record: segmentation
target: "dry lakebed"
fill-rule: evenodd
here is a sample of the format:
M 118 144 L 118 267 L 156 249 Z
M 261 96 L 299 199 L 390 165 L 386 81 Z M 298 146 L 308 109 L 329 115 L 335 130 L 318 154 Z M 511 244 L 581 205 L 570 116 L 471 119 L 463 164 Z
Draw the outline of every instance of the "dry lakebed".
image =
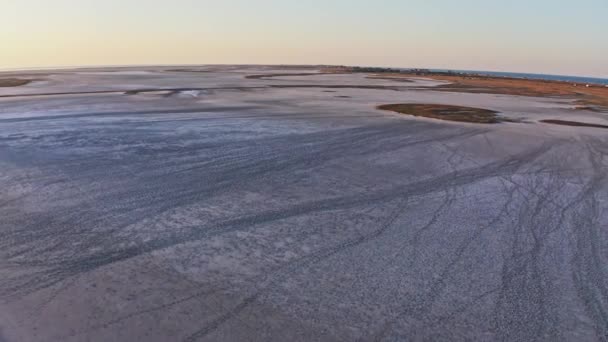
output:
M 608 337 L 608 117 L 606 89 L 556 82 L 364 73 L 341 68 L 224 65 L 226 66 L 90 68 L 0 73 L 0 341 L 463 341 L 606 341 Z

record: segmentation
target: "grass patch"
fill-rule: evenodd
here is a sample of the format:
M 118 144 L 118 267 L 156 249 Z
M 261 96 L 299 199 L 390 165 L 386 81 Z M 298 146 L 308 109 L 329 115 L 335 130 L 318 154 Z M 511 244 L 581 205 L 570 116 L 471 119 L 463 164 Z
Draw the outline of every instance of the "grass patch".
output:
M 492 110 L 468 107 L 449 105 L 425 104 L 388 104 L 376 107 L 381 110 L 391 111 L 403 114 L 450 121 L 488 124 L 494 124 L 503 121 L 497 114 L 497 112 Z
M 7 78 L 3 79 L 0 79 L 0 87 L 14 87 L 21 86 L 29 84 L 32 80 L 13 78 Z

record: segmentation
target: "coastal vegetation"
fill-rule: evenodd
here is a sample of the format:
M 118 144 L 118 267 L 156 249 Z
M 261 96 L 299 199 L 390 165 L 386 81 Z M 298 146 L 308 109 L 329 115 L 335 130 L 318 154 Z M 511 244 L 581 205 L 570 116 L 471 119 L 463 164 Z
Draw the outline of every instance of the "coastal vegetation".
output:
M 388 104 L 376 107 L 381 110 L 391 111 L 403 114 L 449 121 L 489 124 L 494 124 L 503 121 L 498 115 L 496 111 L 485 109 L 450 105 L 428 104 Z
M 3 78 L 5 79 L 0 79 L 0 87 L 13 87 L 22 86 L 30 83 L 33 80 L 14 78 Z

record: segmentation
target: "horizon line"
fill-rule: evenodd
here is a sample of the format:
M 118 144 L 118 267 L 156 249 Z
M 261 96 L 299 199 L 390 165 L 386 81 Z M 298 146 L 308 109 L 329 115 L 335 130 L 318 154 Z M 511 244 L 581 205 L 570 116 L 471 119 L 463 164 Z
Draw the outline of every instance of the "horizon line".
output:
M 73 69 L 98 68 L 124 68 L 147 67 L 177 67 L 182 66 L 186 67 L 201 66 L 300 66 L 304 67 L 327 66 L 362 67 L 401 69 L 405 70 L 414 69 L 424 69 L 432 71 L 447 71 L 477 73 L 500 73 L 523 74 L 545 76 L 571 77 L 587 78 L 608 81 L 608 75 L 602 76 L 594 76 L 578 74 L 542 73 L 536 72 L 496 70 L 477 70 L 439 67 L 403 67 L 380 65 L 360 65 L 332 64 L 314 63 L 310 64 L 296 63 L 201 63 L 179 63 L 175 64 L 167 63 L 144 63 L 142 64 L 104 64 L 56 65 L 25 67 L 0 67 L 0 73 L 22 71 L 66 70 Z

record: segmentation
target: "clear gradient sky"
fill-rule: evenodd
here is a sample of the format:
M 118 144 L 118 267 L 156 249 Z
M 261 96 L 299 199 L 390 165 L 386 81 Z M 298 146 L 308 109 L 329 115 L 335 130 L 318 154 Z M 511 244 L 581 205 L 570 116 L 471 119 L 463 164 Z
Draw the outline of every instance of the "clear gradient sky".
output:
M 608 0 L 0 0 L 0 68 L 93 65 L 241 63 L 249 64 L 333 64 L 513 71 L 608 77 Z

